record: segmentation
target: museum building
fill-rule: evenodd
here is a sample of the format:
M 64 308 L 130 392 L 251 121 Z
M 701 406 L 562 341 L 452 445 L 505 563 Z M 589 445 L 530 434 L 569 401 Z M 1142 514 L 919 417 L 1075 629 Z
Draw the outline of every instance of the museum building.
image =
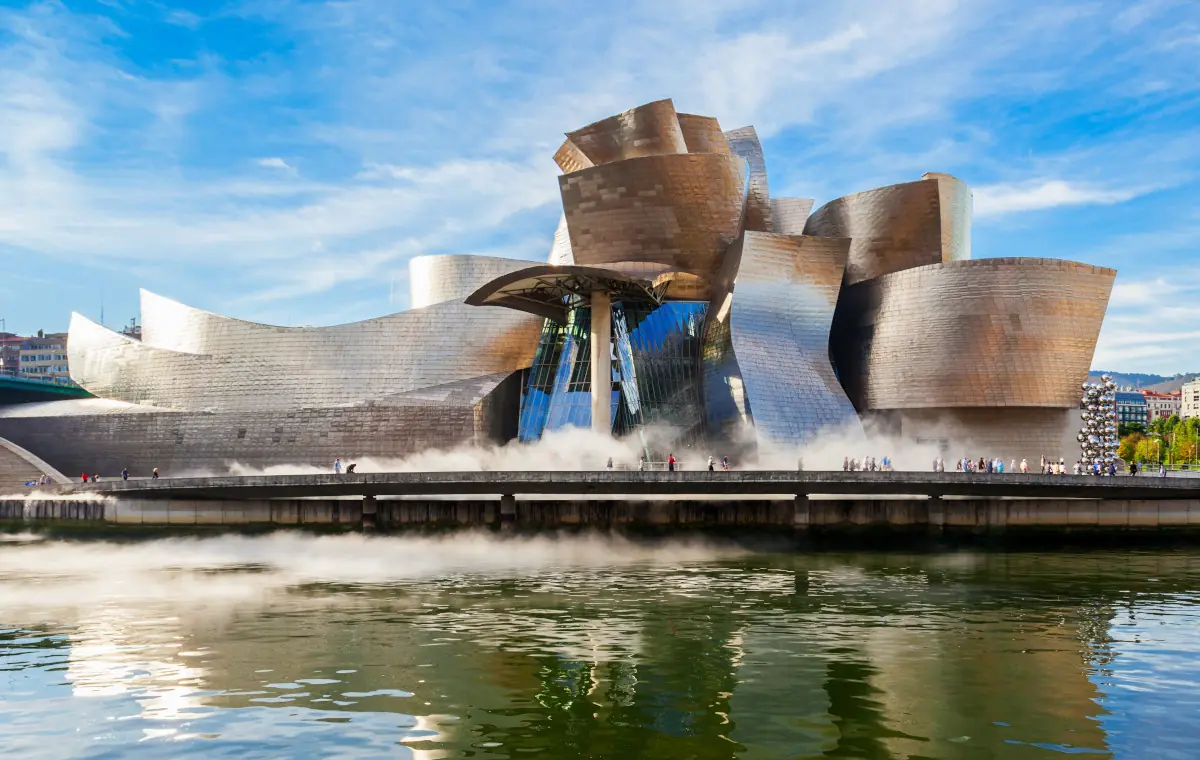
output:
M 569 133 L 555 156 L 563 213 L 544 262 L 464 255 L 423 256 L 410 261 L 411 310 L 360 322 L 321 328 L 271 326 L 212 314 L 142 290 L 140 341 L 73 314 L 67 344 L 71 378 L 94 398 L 0 406 L 0 435 L 63 471 L 224 471 L 234 462 L 255 468 L 303 462 L 325 466 L 336 456 L 391 458 L 455 444 L 537 440 L 547 431 L 575 426 L 638 439 L 650 459 L 675 446 L 703 448 L 707 443 L 799 447 L 826 431 L 855 436 L 869 429 L 1018 460 L 1074 447 L 1074 418 L 1115 277 L 1115 270 L 1045 258 L 971 258 L 972 195 L 965 183 L 942 173 L 833 200 L 815 211 L 809 199 L 771 196 L 763 151 L 753 126 L 724 132 L 715 118 L 678 113 L 669 99 L 644 105 Z

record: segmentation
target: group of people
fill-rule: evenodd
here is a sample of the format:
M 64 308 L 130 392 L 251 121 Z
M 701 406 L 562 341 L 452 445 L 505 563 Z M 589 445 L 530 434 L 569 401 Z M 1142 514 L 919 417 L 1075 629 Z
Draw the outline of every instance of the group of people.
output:
M 336 457 L 333 466 L 334 473 L 339 475 L 344 472 L 347 474 L 355 474 L 356 463 L 351 463 L 345 466 L 344 467 L 340 457 Z
M 98 473 L 89 474 L 85 472 L 81 476 L 81 481 L 84 483 L 101 481 Z M 120 473 L 122 480 L 127 481 L 130 477 L 129 467 L 124 467 Z M 159 468 L 153 467 L 151 475 L 151 479 L 159 479 Z
M 842 466 L 843 471 L 865 471 L 869 472 L 882 471 L 893 471 L 893 465 L 890 457 L 884 456 L 878 459 L 874 457 L 865 457 L 861 460 L 845 457 Z M 802 462 L 797 469 L 803 469 Z

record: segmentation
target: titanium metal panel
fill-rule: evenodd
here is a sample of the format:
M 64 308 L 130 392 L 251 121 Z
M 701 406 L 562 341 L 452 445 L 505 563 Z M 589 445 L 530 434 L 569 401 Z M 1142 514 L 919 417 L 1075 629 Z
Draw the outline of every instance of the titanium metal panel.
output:
M 731 150 L 727 139 L 722 131 L 717 118 L 690 114 L 678 113 L 677 118 L 689 153 L 715 153 L 730 154 Z
M 595 166 L 637 157 L 687 153 L 688 149 L 672 101 L 668 99 L 649 103 L 597 122 L 567 134 L 567 138 Z
M 432 255 L 412 258 L 409 263 L 409 278 L 411 293 L 411 308 L 419 308 L 446 301 L 465 298 L 485 283 L 503 275 L 534 265 L 539 262 L 494 257 L 465 255 Z
M 783 197 L 771 198 L 770 203 L 772 212 L 773 232 L 788 235 L 802 235 L 814 202 L 810 199 Z
M 134 477 L 146 477 L 155 466 L 166 476 L 230 472 L 234 464 L 250 468 L 302 465 L 329 468 L 336 456 L 347 462 L 365 459 L 393 460 L 429 449 L 446 448 L 457 444 L 502 441 L 515 436 L 520 373 L 489 376 L 449 387 L 419 391 L 400 397 L 338 407 L 299 407 L 242 411 L 171 411 L 151 408 L 81 405 L 68 401 L 23 406 L 37 409 L 0 408 L 0 436 L 11 439 L 73 478 L 86 471 L 114 477 L 126 466 Z
M 658 263 L 672 269 L 709 277 L 718 269 L 725 250 L 739 232 L 743 203 L 743 160 L 720 154 L 684 154 L 642 157 L 599 166 L 559 177 L 559 181 L 575 264 L 595 266 L 630 261 Z
M 172 343 L 188 351 L 170 350 L 125 337 L 73 314 L 68 341 L 68 355 L 73 379 L 98 397 L 175 409 L 259 410 L 304 407 L 347 406 L 390 395 L 526 368 L 530 364 L 542 321 L 535 317 L 510 310 L 473 308 L 456 299 L 372 320 L 324 328 L 275 327 L 230 319 L 177 304 Z M 165 342 L 163 334 L 147 319 L 143 332 Z M 179 317 L 191 311 L 190 320 Z
M 839 301 L 833 331 L 834 360 L 842 382 L 858 410 L 970 407 L 1078 407 L 1081 383 L 1086 379 L 1116 271 L 1069 261 L 1031 258 L 1005 258 L 959 261 L 904 270 L 846 287 Z
M 768 232 L 773 232 L 772 210 L 764 155 L 760 141 L 753 125 L 725 132 L 732 153 L 747 161 L 750 173 L 748 194 L 744 224 L 745 230 Z
M 571 246 L 570 237 L 565 214 L 562 214 L 554 234 L 552 246 L 548 259 L 548 263 L 556 265 L 569 265 L 576 264 Z
M 594 163 L 568 138 L 553 156 L 555 161 L 565 174 L 592 167 Z
M 805 234 L 823 237 L 849 237 L 852 241 L 845 283 L 850 285 L 889 273 L 926 265 L 968 259 L 970 254 L 971 195 L 965 184 L 947 175 L 926 174 L 923 180 L 859 192 L 827 203 L 809 217 L 805 227 Z
M 730 251 L 727 267 L 735 271 L 727 307 L 717 314 L 717 320 L 728 319 L 731 345 L 740 371 L 740 378 L 760 444 L 802 444 L 824 428 L 850 425 L 860 430 L 854 408 L 841 388 L 829 362 L 829 334 L 849 247 L 849 240 L 782 235 L 747 231 Z

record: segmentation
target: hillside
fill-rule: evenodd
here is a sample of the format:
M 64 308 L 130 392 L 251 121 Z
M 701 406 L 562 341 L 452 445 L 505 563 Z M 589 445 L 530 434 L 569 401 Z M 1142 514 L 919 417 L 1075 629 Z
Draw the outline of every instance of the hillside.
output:
M 1166 393 L 1178 391 L 1184 383 L 1188 382 L 1200 376 L 1200 373 L 1183 373 L 1170 377 L 1155 374 L 1139 373 L 1126 373 L 1103 370 L 1089 372 L 1088 381 L 1098 381 L 1103 374 L 1109 374 L 1117 384 L 1122 387 L 1129 386 Z

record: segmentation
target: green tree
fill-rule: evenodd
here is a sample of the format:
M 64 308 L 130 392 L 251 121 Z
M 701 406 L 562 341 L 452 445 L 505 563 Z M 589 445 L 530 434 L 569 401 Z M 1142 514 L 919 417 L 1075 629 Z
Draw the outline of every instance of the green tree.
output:
M 1136 432 L 1121 438 L 1118 450 L 1118 456 L 1126 462 L 1135 461 L 1138 444 L 1142 442 L 1145 438 L 1140 432 Z

